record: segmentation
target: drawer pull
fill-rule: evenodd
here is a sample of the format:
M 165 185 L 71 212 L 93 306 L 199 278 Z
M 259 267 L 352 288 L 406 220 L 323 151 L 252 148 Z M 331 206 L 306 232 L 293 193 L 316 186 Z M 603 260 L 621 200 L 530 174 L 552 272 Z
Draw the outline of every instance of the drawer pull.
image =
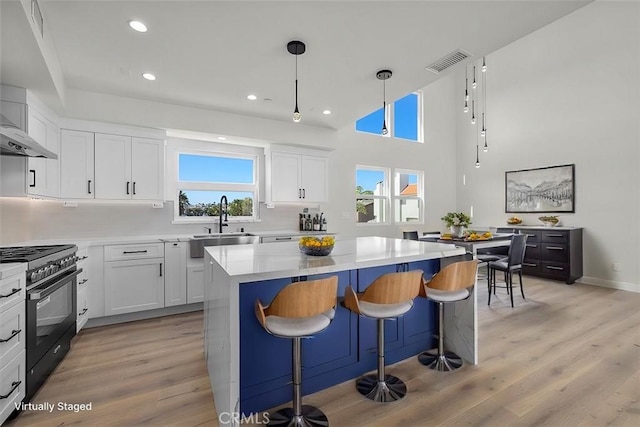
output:
M 17 382 L 12 382 L 12 387 L 10 391 L 6 394 L 4 395 L 0 395 L 0 399 L 5 399 L 9 397 L 20 385 L 22 381 L 15 381 Z
M 292 237 L 276 237 L 275 240 L 278 241 L 292 240 Z
M 527 234 L 527 237 L 534 237 L 537 235 L 535 234 Z
M 84 283 L 88 282 L 88 279 L 84 278 L 86 279 L 82 279 L 78 284 L 79 285 L 86 284 Z
M 7 298 L 21 291 L 21 288 L 13 288 L 11 292 L 8 294 L 4 295 L 0 295 L 0 298 Z
M 83 256 L 81 257 L 80 257 L 76 260 L 79 261 L 77 262 L 82 261 L 88 258 L 88 256 Z
M 11 336 L 5 339 L 0 339 L 0 343 L 8 342 L 9 341 L 18 335 L 21 331 L 21 329 L 17 329 L 19 330 L 13 330 Z
M 561 267 L 550 266 L 546 266 L 547 269 L 563 271 L 565 269 Z
M 123 251 L 123 254 L 131 254 L 146 253 L 149 251 L 145 250 L 138 250 L 136 251 Z
M 84 308 L 82 312 L 77 315 L 82 316 L 86 314 L 88 310 L 88 308 Z
M 564 237 L 564 234 L 546 234 L 546 237 Z
M 525 266 L 532 267 L 536 267 L 537 265 L 538 264 L 531 263 L 527 263 L 523 262 L 522 265 Z
M 564 248 L 562 247 L 548 246 L 547 249 L 550 250 L 564 250 Z
M 537 245 L 531 244 L 527 244 L 526 247 L 537 248 Z

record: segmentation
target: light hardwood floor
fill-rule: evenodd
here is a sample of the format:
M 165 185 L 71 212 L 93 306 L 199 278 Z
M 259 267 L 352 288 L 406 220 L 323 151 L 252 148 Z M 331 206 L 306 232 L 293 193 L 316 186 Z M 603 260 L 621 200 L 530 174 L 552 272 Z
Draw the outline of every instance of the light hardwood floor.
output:
M 431 372 L 412 358 L 389 367 L 389 372 L 405 380 L 408 386 L 407 398 L 391 404 L 377 404 L 360 397 L 351 381 L 305 397 L 303 402 L 320 407 L 328 416 L 332 427 L 423 426 L 640 426 L 640 294 L 576 284 L 568 286 L 563 283 L 525 277 L 525 301 L 516 290 L 513 309 L 504 289 L 499 290 L 490 307 L 486 305 L 487 294 L 485 281 L 478 288 L 479 307 L 480 363 L 476 366 L 467 365 L 452 373 Z M 22 413 L 10 426 L 102 425 L 107 426 L 164 425 L 187 426 L 218 426 L 202 352 L 201 313 L 191 313 L 121 325 L 85 330 L 75 340 L 71 352 L 37 395 L 34 402 L 93 402 L 93 411 L 84 413 L 54 412 L 50 414 L 31 412 Z

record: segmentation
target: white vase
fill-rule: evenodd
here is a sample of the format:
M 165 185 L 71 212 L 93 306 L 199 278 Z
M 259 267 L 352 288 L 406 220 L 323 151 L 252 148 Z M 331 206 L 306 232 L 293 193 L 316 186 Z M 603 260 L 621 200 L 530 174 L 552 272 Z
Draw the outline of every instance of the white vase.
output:
M 450 227 L 450 230 L 453 236 L 455 237 L 459 237 L 459 238 L 464 236 L 465 227 L 463 226 L 458 225 L 454 225 Z

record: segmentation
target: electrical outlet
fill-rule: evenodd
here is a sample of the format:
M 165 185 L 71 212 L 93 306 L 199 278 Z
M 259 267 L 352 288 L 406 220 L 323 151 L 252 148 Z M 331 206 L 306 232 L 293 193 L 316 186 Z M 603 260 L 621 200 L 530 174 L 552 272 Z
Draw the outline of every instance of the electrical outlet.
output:
M 152 207 L 155 208 L 163 208 L 163 202 L 153 202 Z
M 64 201 L 63 203 L 63 207 L 77 207 L 78 205 L 78 203 L 74 201 Z
M 620 272 L 622 271 L 622 264 L 620 262 L 616 262 L 612 264 L 613 271 Z

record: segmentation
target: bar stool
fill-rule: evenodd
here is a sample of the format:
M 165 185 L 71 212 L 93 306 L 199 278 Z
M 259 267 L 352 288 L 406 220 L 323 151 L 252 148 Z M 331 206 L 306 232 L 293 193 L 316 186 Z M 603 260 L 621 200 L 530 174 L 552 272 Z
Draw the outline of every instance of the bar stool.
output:
M 419 362 L 437 371 L 449 371 L 457 369 L 463 365 L 462 359 L 453 352 L 444 350 L 444 303 L 460 301 L 470 297 L 470 289 L 475 285 L 478 260 L 471 260 L 453 263 L 445 267 L 433 276 L 429 281 L 424 283 L 421 295 L 433 301 L 438 303 L 438 348 L 435 354 L 432 350 L 421 353 L 418 357 Z
M 423 270 L 413 270 L 411 271 L 385 274 L 379 277 L 362 293 L 356 294 L 349 285 L 345 291 L 344 304 L 346 308 L 362 316 L 377 319 L 377 349 L 378 355 L 377 374 L 366 375 L 356 380 L 356 387 L 359 393 L 376 402 L 388 402 L 402 399 L 406 394 L 406 386 L 403 381 L 394 376 L 385 374 L 384 342 L 384 320 L 396 318 L 403 315 L 413 307 L 413 299 L 419 295 L 422 279 Z
M 285 408 L 271 414 L 269 425 L 284 425 L 292 427 L 323 426 L 328 425 L 327 416 L 319 409 L 309 405 L 302 405 L 301 383 L 302 379 L 301 338 L 307 338 L 320 332 L 327 328 L 334 318 L 337 299 L 338 276 L 333 276 L 323 279 L 291 283 L 280 290 L 269 305 L 265 307 L 258 299 L 255 305 L 255 315 L 262 326 L 269 334 L 279 337 L 292 339 L 292 358 L 293 408 Z

